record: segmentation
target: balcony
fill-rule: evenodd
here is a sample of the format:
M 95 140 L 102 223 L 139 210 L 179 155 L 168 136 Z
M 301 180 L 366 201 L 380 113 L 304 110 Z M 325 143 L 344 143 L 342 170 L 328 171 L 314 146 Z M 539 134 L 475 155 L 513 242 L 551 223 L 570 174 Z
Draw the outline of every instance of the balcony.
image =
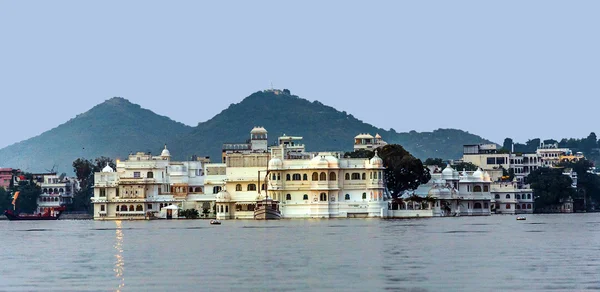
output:
M 124 177 L 120 178 L 120 183 L 123 184 L 155 184 L 156 182 L 157 181 L 153 178 L 146 178 L 138 177 L 140 178 L 130 177 Z

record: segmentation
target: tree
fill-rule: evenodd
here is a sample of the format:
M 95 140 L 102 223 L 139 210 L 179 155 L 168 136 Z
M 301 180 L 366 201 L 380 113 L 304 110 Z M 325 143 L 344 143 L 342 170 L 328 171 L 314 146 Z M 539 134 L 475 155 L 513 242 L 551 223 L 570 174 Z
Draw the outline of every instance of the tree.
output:
M 593 132 L 591 132 L 588 136 L 583 142 L 584 146 L 583 144 L 582 150 L 588 153 L 593 149 L 598 148 L 597 139 L 598 141 L 596 134 Z
M 184 210 L 180 210 L 178 215 L 180 216 L 178 217 L 184 217 L 187 219 L 195 219 L 199 218 L 199 214 L 198 210 L 194 209 L 188 209 Z
M 424 165 L 435 165 L 441 168 L 447 165 L 446 164 L 441 158 L 427 158 L 424 163 Z
M 578 160 L 580 161 L 562 162 L 559 166 L 572 169 L 573 171 L 577 173 L 577 185 L 578 193 L 579 197 L 583 197 L 587 199 L 592 199 L 600 202 L 600 177 L 594 173 L 590 173 L 589 170 L 593 168 L 594 164 L 590 161 L 585 159 Z
M 503 147 L 501 148 L 508 150 L 508 151 L 512 151 L 513 143 L 513 139 L 511 138 L 505 138 L 503 143 Z
M 475 171 L 479 168 L 477 166 L 472 163 L 468 162 L 461 162 L 453 165 L 453 168 L 459 171 L 464 171 L 462 170 L 469 171 Z
M 563 174 L 561 169 L 551 168 L 538 168 L 530 173 L 526 178 L 526 182 L 530 184 L 534 192 L 535 206 L 536 209 L 543 209 L 547 207 L 559 204 L 563 200 L 575 196 L 575 192 L 572 186 L 572 181 L 570 177 Z
M 72 165 L 78 181 L 79 181 L 80 189 L 74 193 L 73 202 L 69 207 L 70 210 L 92 212 L 91 199 L 93 195 L 94 173 L 102 171 L 102 170 L 107 164 L 114 169 L 116 166 L 113 160 L 107 157 L 102 156 L 97 158 L 93 161 L 83 158 L 79 158 L 74 161 Z
M 12 206 L 11 202 L 12 202 L 11 196 L 9 192 L 3 188 L 0 188 L 0 212 L 2 212 L 6 210 L 12 210 Z
M 415 189 L 421 184 L 426 183 L 430 180 L 431 176 L 428 169 L 423 165 L 421 161 L 413 156 L 400 145 L 396 144 L 389 144 L 377 149 L 385 167 L 385 181 L 387 189 L 390 191 L 393 197 L 397 197 L 403 191 L 411 189 Z
M 32 213 L 36 211 L 37 207 L 37 200 L 41 193 L 41 189 L 33 180 L 31 174 L 26 174 L 26 180 L 21 180 L 15 188 L 15 194 L 18 190 L 19 195 L 16 201 L 16 207 L 17 213 Z

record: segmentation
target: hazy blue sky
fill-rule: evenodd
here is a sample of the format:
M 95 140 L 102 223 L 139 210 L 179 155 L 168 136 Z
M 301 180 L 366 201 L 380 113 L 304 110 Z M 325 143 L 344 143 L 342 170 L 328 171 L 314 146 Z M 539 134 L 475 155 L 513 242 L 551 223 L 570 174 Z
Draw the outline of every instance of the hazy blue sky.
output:
M 460 128 L 501 143 L 508 135 L 519 141 L 536 136 L 543 138 L 582 137 L 597 129 L 598 98 L 600 91 L 600 1 L 545 1 L 538 1 L 284 1 L 38 1 L 0 1 L 0 108 L 3 123 L 0 147 L 37 135 L 62 123 L 113 96 L 121 96 L 161 114 L 190 125 L 206 120 L 253 92 L 269 87 L 271 81 L 276 88 L 287 88 L 303 98 L 321 101 L 377 126 L 402 131 L 430 131 L 437 128 Z

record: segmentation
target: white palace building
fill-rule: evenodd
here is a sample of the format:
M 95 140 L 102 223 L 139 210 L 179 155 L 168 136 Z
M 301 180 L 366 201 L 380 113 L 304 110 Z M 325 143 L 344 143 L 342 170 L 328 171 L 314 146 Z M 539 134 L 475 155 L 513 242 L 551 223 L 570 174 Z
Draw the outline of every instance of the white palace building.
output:
M 126 161 L 117 161 L 116 171 L 108 166 L 95 175 L 94 202 L 94 219 L 105 220 L 164 218 L 177 218 L 177 211 L 183 209 L 197 209 L 203 216 L 221 219 L 253 219 L 255 206 L 266 197 L 278 201 L 282 218 L 411 217 L 433 217 L 432 205 L 419 204 L 418 208 L 400 210 L 392 209 L 391 199 L 385 188 L 383 174 L 383 161 L 377 154 L 372 158 L 344 158 L 342 152 L 306 152 L 305 145 L 301 144 L 302 137 L 280 136 L 275 145 L 269 147 L 267 143 L 268 132 L 263 127 L 255 127 L 250 134 L 250 139 L 245 143 L 224 143 L 221 163 L 208 163 L 208 159 L 195 159 L 191 161 L 177 162 L 171 161 L 171 156 L 166 146 L 159 157 L 144 153 L 131 154 Z M 356 149 L 373 149 L 386 144 L 378 134 L 371 139 L 369 134 L 360 134 L 354 141 Z

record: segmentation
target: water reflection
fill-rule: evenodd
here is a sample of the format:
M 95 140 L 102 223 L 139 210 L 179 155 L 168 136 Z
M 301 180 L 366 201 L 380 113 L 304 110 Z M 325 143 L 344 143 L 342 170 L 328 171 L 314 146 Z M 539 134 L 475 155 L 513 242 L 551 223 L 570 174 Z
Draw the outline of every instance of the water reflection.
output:
M 124 275 L 124 269 L 123 246 L 123 240 L 122 221 L 115 221 L 116 227 L 116 242 L 114 247 L 116 251 L 115 258 L 116 258 L 114 270 L 116 279 L 119 279 L 119 285 L 115 291 L 120 291 L 125 286 Z

